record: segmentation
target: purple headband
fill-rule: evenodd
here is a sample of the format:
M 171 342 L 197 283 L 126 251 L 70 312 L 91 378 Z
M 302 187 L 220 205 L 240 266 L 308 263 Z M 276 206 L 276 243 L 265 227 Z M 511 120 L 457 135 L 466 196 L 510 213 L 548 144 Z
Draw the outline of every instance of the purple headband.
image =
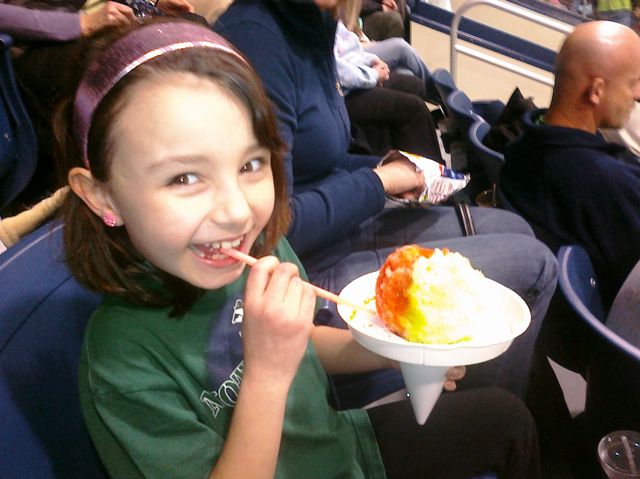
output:
M 135 68 L 152 59 L 169 52 L 190 48 L 211 48 L 229 53 L 246 63 L 224 38 L 210 30 L 195 23 L 183 22 L 149 24 L 136 29 L 116 41 L 92 63 L 84 74 L 75 96 L 73 118 L 73 129 L 76 140 L 81 149 L 85 166 L 89 167 L 87 151 L 88 136 L 94 113 L 99 104 L 116 83 Z

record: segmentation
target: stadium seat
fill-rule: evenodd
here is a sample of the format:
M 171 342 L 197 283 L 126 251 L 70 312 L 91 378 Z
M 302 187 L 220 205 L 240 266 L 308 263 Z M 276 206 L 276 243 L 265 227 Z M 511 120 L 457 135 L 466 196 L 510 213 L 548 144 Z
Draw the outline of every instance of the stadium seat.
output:
M 482 169 L 483 181 L 486 181 L 488 187 L 486 191 L 491 192 L 490 201 L 491 206 L 497 206 L 496 193 L 496 187 L 499 177 L 499 173 L 504 163 L 504 156 L 503 154 L 489 148 L 483 144 L 483 140 L 491 128 L 489 124 L 481 118 L 477 118 L 468 131 L 468 153 L 471 158 L 470 161 L 481 165 Z
M 490 125 L 480 117 L 472 125 L 468 134 L 470 144 L 473 154 L 481 163 L 488 181 L 493 185 L 497 184 L 499 177 L 499 173 L 504 163 L 504 155 L 487 147 L 483 143 L 484 138 L 490 130 Z
M 100 298 L 81 287 L 73 278 L 62 260 L 62 224 L 49 223 L 32 232 L 0 256 L 0 415 L 2 422 L 0 429 L 0 478 L 100 478 L 107 477 L 87 432 L 80 407 L 77 386 L 77 373 L 81 344 L 86 323 L 98 304 Z
M 23 103 L 16 83 L 10 51 L 13 42 L 10 36 L 0 33 L 0 210 L 7 205 L 26 187 L 34 173 L 37 162 L 37 140 L 35 131 Z
M 435 70 L 432 75 L 431 82 L 433 86 L 429 91 L 433 90 L 437 93 L 436 98 L 436 103 L 444 109 L 447 116 L 453 114 L 447 108 L 446 101 L 447 97 L 456 90 L 462 90 L 456 84 L 448 70 L 440 68 Z M 473 111 L 483 117 L 489 124 L 493 124 L 501 114 L 505 104 L 499 100 L 496 99 L 492 100 L 476 100 L 472 101 Z
M 574 311 L 587 326 L 591 333 L 589 339 L 589 354 L 586 367 L 587 390 L 585 411 L 581 420 L 589 449 L 595 451 L 595 446 L 600 438 L 611 431 L 623 429 L 640 430 L 640 409 L 637 404 L 640 393 L 640 350 L 609 329 L 605 322 L 605 312 L 602 305 L 592 264 L 587 252 L 579 245 L 561 246 L 557 254 L 560 270 L 559 283 L 561 291 Z
M 443 107 L 445 107 L 445 100 L 452 92 L 458 89 L 449 71 L 442 68 L 439 68 L 432 72 L 431 82 L 433 83 L 435 91 L 438 95 L 436 99 L 438 104 Z

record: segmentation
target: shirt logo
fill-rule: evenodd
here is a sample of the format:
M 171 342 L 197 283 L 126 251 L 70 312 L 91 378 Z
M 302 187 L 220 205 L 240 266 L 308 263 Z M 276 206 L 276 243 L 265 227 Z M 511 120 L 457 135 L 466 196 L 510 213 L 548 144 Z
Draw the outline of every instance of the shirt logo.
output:
M 234 306 L 231 321 L 232 325 L 238 324 L 242 324 L 243 320 L 244 313 L 243 304 L 243 299 L 237 299 L 234 304 Z M 239 331 L 239 335 L 241 336 L 241 331 Z
M 228 379 L 223 382 L 216 391 L 202 391 L 200 398 L 201 402 L 205 404 L 210 410 L 213 416 L 217 417 L 221 410 L 228 407 L 234 407 L 237 400 L 241 380 L 243 372 L 244 363 L 242 360 L 230 374 Z

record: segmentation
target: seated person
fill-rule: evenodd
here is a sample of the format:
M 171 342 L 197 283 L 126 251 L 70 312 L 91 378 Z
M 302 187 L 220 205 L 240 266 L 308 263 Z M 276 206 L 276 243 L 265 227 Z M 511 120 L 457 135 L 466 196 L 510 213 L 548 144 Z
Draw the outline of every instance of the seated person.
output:
M 351 122 L 362 129 L 374 154 L 382 156 L 391 148 L 397 149 L 421 155 L 443 163 L 434 123 L 430 112 L 421 97 L 404 91 L 394 89 L 394 81 L 390 79 L 389 67 L 374 54 L 364 51 L 356 34 L 348 30 L 342 21 L 338 21 L 334 50 L 336 59 L 338 78 L 344 94 L 346 106 Z M 400 74 L 400 80 L 405 83 L 413 81 L 415 92 L 425 91 L 425 83 L 417 77 Z
M 333 52 L 337 22 L 332 10 L 340 4 L 337 0 L 308 2 L 261 0 L 235 0 L 212 26 L 247 56 L 259 74 L 276 109 L 281 134 L 289 148 L 285 157 L 292 221 L 286 236 L 313 282 L 336 293 L 358 276 L 377 270 L 390 252 L 403 244 L 418 243 L 429 246 L 445 246 L 470 258 L 472 263 L 487 276 L 512 288 L 525 298 L 532 310 L 532 322 L 526 333 L 515 340 L 507 352 L 490 363 L 472 366 L 461 385 L 482 384 L 498 384 L 524 397 L 534 342 L 556 284 L 557 268 L 555 259 L 548 249 L 534 238 L 530 227 L 520 217 L 504 211 L 488 208 L 471 208 L 478 235 L 466 237 L 452 207 L 413 208 L 384 208 L 386 195 L 413 194 L 424 185 L 424 176 L 409 162 L 396 161 L 377 167 L 381 157 L 349 154 L 350 124 L 341 91 L 336 84 L 335 58 Z M 327 322 L 344 328 L 345 324 L 334 316 Z M 393 370 L 390 374 L 401 384 L 401 380 Z M 375 381 L 371 390 L 378 388 L 381 382 Z
M 363 32 L 358 23 L 353 7 L 349 7 L 340 9 L 340 18 L 348 30 L 356 34 L 364 50 L 375 55 L 381 60 L 388 65 L 391 72 L 397 72 L 415 76 L 421 79 L 424 85 L 424 89 L 419 95 L 424 99 L 429 101 L 431 85 L 431 73 L 426 65 L 422 60 L 417 52 L 405 39 L 397 37 L 388 38 L 383 40 L 373 41 Z M 356 6 L 358 2 L 353 2 Z
M 289 215 L 283 155 L 286 149 L 278 133 L 274 113 L 257 76 L 245 60 L 219 36 L 198 25 L 165 21 L 144 26 L 88 45 L 93 60 L 57 128 L 76 133 L 66 146 L 65 167 L 72 190 L 64 206 L 64 251 L 70 271 L 83 285 L 104 295 L 104 300 L 89 322 L 83 342 L 79 376 L 80 399 L 88 429 L 110 477 L 365 479 L 441 477 L 464 478 L 491 471 L 506 479 L 536 479 L 540 477 L 535 426 L 521 400 L 497 388 L 442 394 L 425 425 L 418 425 L 408 400 L 371 408 L 337 411 L 328 404 L 327 371 L 361 371 L 389 365 L 393 362 L 364 349 L 346 330 L 312 325 L 316 299 L 313 289 L 302 278 L 305 272 L 284 237 Z M 224 252 L 225 243 L 259 258 L 251 269 Z M 461 378 L 462 368 L 450 368 L 449 380 Z
M 609 308 L 616 293 L 640 256 L 640 165 L 624 161 L 626 148 L 605 141 L 598 132 L 598 128 L 620 128 L 626 123 L 640 93 L 640 38 L 630 29 L 614 22 L 596 21 L 578 25 L 565 41 L 558 55 L 554 91 L 549 109 L 531 112 L 524 117 L 524 134 L 505 150 L 505 165 L 500 174 L 499 193 L 509 207 L 520 213 L 535 226 L 543 229 L 557 245 L 575 243 L 582 245 L 590 255 L 601 283 L 604 303 Z

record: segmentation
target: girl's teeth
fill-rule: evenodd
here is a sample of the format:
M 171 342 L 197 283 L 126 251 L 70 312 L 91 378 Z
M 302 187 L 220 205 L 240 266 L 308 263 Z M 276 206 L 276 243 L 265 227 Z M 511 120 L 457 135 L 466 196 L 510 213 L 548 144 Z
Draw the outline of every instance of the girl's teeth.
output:
M 203 244 L 203 246 L 215 250 L 223 248 L 234 248 L 238 247 L 241 243 L 241 239 L 236 239 L 238 240 L 228 241 L 220 241 L 222 242 L 216 241 L 212 242 Z
M 227 257 L 218 251 L 222 248 L 235 248 L 241 245 L 242 239 L 237 239 L 232 241 L 220 241 L 222 242 L 215 241 L 210 243 L 206 243 L 199 247 L 192 247 L 193 251 L 199 256 L 203 258 L 207 257 L 214 259 L 222 259 Z

